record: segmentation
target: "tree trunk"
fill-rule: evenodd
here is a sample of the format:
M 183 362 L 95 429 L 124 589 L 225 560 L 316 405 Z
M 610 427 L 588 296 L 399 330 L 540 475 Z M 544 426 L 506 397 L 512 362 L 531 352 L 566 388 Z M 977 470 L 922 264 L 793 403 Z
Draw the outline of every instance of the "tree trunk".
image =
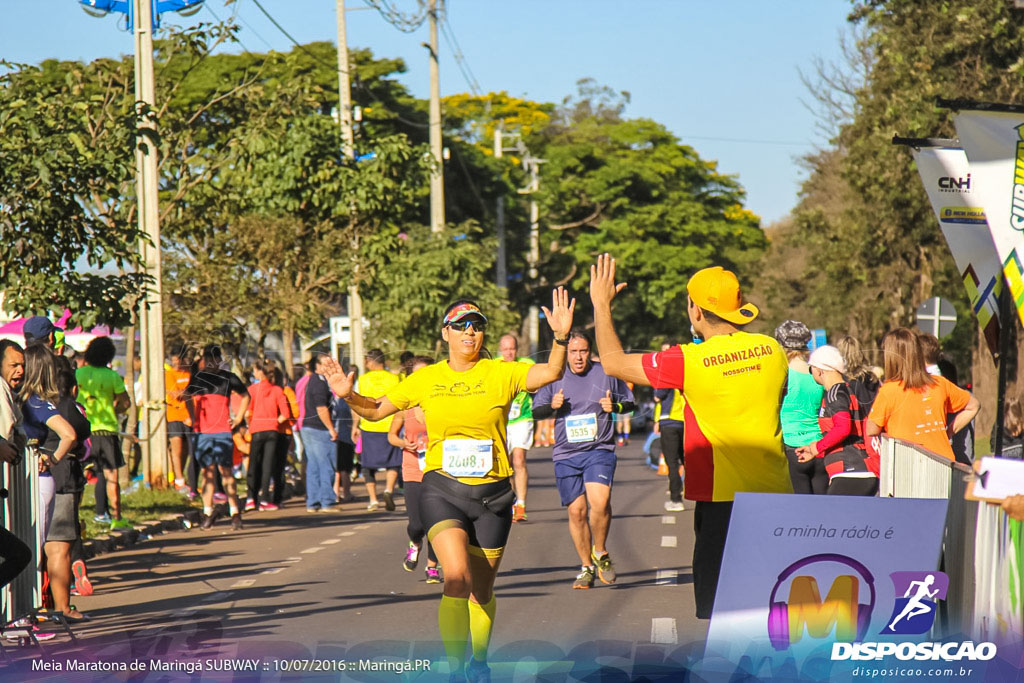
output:
M 294 382 L 296 378 L 294 370 L 294 358 L 293 354 L 294 334 L 294 329 L 290 323 L 285 323 L 282 327 L 282 337 L 283 355 L 284 371 L 286 376 L 286 380 L 290 383 Z

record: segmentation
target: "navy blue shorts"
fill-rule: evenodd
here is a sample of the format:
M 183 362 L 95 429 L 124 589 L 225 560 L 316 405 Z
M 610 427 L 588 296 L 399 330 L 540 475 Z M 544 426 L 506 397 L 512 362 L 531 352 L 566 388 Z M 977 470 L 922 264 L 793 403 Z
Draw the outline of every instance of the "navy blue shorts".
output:
M 376 432 L 362 431 L 362 449 L 360 464 L 364 469 L 373 470 L 389 468 L 394 469 L 400 468 L 402 463 L 402 450 L 390 444 L 387 432 Z
M 554 462 L 554 470 L 556 478 L 556 482 L 562 505 L 567 506 L 580 496 L 585 494 L 585 483 L 597 483 L 612 486 L 616 464 L 616 457 L 614 452 L 605 450 L 596 450 L 578 454 Z
M 233 464 L 233 451 L 234 447 L 231 433 L 225 433 L 207 434 L 201 433 L 197 435 L 195 456 L 199 465 L 204 468 L 213 465 L 230 468 Z

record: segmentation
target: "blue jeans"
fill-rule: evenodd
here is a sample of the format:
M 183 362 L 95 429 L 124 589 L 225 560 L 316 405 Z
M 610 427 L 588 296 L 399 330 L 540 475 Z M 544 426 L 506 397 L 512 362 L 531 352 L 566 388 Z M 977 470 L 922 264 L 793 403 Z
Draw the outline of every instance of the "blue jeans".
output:
M 336 457 L 336 443 L 330 440 L 330 435 L 326 430 L 312 429 L 303 429 L 302 438 L 306 453 L 306 502 L 307 508 L 315 507 L 318 503 L 323 509 L 335 505 L 336 499 L 333 487 Z

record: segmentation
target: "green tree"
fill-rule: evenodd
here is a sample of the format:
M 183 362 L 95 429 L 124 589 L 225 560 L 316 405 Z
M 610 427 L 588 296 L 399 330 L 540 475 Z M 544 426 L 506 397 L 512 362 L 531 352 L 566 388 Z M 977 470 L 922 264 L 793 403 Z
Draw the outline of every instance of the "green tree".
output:
M 177 212 L 186 193 L 209 180 L 220 168 L 218 160 L 205 155 L 207 132 L 204 124 L 222 118 L 244 84 L 233 84 L 207 99 L 191 101 L 187 107 L 169 107 L 182 81 L 167 78 L 165 66 L 173 63 L 176 75 L 193 71 L 216 46 L 231 38 L 233 26 L 199 26 L 181 31 L 171 30 L 157 45 L 157 105 L 152 111 L 135 109 L 132 59 L 100 59 L 88 64 L 48 60 L 38 66 L 3 63 L 6 70 L 0 77 L 0 233 L 13 248 L 0 255 L 0 285 L 6 290 L 5 307 L 20 313 L 70 306 L 83 324 L 101 321 L 117 325 L 129 322 L 146 280 L 139 270 L 138 246 L 143 236 L 137 229 L 134 153 L 137 116 L 156 116 L 159 128 L 162 219 Z
M 175 284 L 177 316 L 184 331 L 219 324 L 241 331 L 252 328 L 260 344 L 270 330 L 282 330 L 287 366 L 295 334 L 309 334 L 320 328 L 326 315 L 339 308 L 342 294 L 352 281 L 362 286 L 374 277 L 400 227 L 415 219 L 428 167 L 422 150 L 413 146 L 401 132 L 361 139 L 373 158 L 353 163 L 342 155 L 339 125 L 329 116 L 336 94 L 327 89 L 320 59 L 312 59 L 309 47 L 283 54 L 248 55 L 259 77 L 247 88 L 245 97 L 259 104 L 258 111 L 241 111 L 230 127 L 238 142 L 222 153 L 227 160 L 218 176 L 196 191 L 197 199 L 176 217 L 171 256 L 177 267 L 168 274 Z M 231 60 L 210 64 L 207 82 L 217 70 L 238 68 Z
M 439 334 L 440 322 L 446 307 L 457 298 L 469 298 L 476 301 L 489 317 L 489 340 L 495 348 L 502 331 L 514 329 L 520 317 L 509 309 L 505 292 L 497 287 L 491 276 L 495 242 L 492 237 L 484 237 L 480 228 L 474 222 L 457 226 L 450 226 L 442 233 L 432 234 L 427 226 L 416 226 L 396 237 L 387 263 L 368 286 L 367 299 L 372 302 L 369 332 L 367 338 L 368 348 L 377 346 L 394 355 L 406 349 L 439 357 L 444 354 Z
M 743 208 L 744 191 L 735 178 L 717 172 L 715 162 L 703 160 L 693 148 L 683 144 L 662 125 L 646 119 L 622 118 L 628 95 L 597 87 L 590 81 L 582 81 L 578 98 L 569 98 L 555 111 L 554 122 L 538 136 L 543 159 L 540 201 L 542 209 L 542 276 L 534 296 L 542 296 L 551 285 L 566 284 L 579 293 L 586 292 L 590 266 L 600 252 L 613 253 L 629 286 L 616 302 L 615 317 L 624 332 L 624 344 L 647 349 L 655 336 L 683 337 L 689 325 L 685 318 L 685 286 L 689 273 L 714 264 L 734 269 L 745 282 L 766 244 L 757 216 Z M 588 319 L 589 303 L 584 295 L 578 299 L 578 319 Z

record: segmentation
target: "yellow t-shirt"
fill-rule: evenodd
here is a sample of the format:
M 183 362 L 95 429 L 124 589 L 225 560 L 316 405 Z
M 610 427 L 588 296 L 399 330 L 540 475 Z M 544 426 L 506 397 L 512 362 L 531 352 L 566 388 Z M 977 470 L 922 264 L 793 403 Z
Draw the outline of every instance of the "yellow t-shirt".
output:
M 374 370 L 366 373 L 358 379 L 358 393 L 369 398 L 378 399 L 386 395 L 389 390 L 398 385 L 400 381 L 399 377 L 386 370 Z M 359 424 L 359 430 L 377 433 L 388 433 L 394 416 L 390 416 L 378 421 L 371 421 L 361 418 Z
M 787 460 L 782 445 L 779 409 L 788 373 L 786 357 L 777 341 L 769 336 L 739 332 L 714 336 L 703 343 L 675 347 L 663 352 L 644 355 L 642 364 L 652 387 L 680 389 L 684 397 L 684 442 L 686 471 L 685 498 L 700 501 L 732 501 L 736 492 L 792 492 Z
M 511 402 L 518 393 L 526 389 L 526 377 L 530 367 L 527 363 L 481 359 L 472 369 L 462 372 L 454 372 L 445 360 L 415 372 L 385 395 L 400 411 L 419 405 L 425 413 L 428 441 L 424 472 L 442 469 L 444 440 L 463 439 L 483 439 L 492 441 L 492 469 L 484 477 L 460 477 L 458 481 L 473 485 L 493 482 L 510 477 L 512 470 L 506 447 L 506 419 Z

